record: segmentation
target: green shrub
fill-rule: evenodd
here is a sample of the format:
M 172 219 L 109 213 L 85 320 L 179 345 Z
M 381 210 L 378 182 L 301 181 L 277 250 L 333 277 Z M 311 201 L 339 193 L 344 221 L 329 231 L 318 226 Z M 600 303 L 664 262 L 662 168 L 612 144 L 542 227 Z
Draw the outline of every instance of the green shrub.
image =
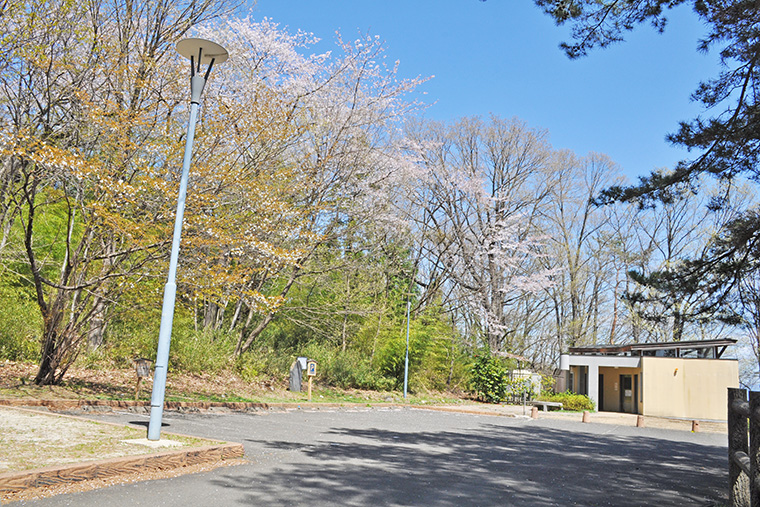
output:
M 402 390 L 406 366 L 406 336 L 394 334 L 387 338 L 377 352 L 374 363 L 377 369 L 382 375 L 392 380 L 393 388 Z M 410 379 L 418 363 L 417 359 L 423 355 L 418 347 L 419 344 L 411 334 L 409 345 L 409 365 L 408 372 Z
M 199 374 L 204 373 L 216 373 L 231 366 L 234 349 L 236 342 L 236 336 L 230 333 L 218 332 L 197 332 L 181 333 L 175 326 L 171 344 L 171 350 L 169 362 L 170 371 Z
M 3 272 L 0 281 L 0 333 L 0 358 L 15 361 L 37 361 L 40 356 L 40 343 L 39 338 L 42 332 L 42 319 L 31 287 Z
M 146 311 L 142 320 L 132 318 L 128 320 L 123 318 L 115 319 L 107 326 L 103 344 L 97 351 L 110 361 L 117 367 L 126 368 L 132 366 L 132 358 L 137 357 L 155 359 L 159 332 L 160 312 L 152 312 Z
M 367 355 L 357 351 L 350 350 L 344 351 L 340 349 L 321 344 L 311 343 L 303 349 L 303 355 L 318 362 L 318 372 L 317 379 L 324 384 L 345 389 L 352 388 L 384 391 L 392 389 L 394 384 L 393 380 L 386 377 L 372 368 L 371 360 Z
M 489 403 L 497 403 L 503 400 L 506 395 L 508 386 L 508 375 L 506 367 L 502 365 L 499 360 L 488 353 L 477 356 L 471 371 L 471 385 L 474 392 L 480 399 Z
M 558 393 L 539 396 L 537 400 L 546 401 L 561 402 L 563 405 L 563 410 L 576 411 L 583 411 L 587 410 L 591 411 L 595 410 L 594 402 L 586 395 L 582 395 L 569 392 L 564 392 L 562 393 Z
M 506 380 L 507 392 L 515 398 L 521 398 L 524 396 L 529 399 L 534 396 L 536 388 L 532 382 L 530 377 L 526 378 L 509 378 Z
M 258 350 L 250 350 L 240 356 L 235 360 L 234 371 L 244 380 L 250 382 L 254 382 L 260 379 L 261 377 L 266 376 L 267 366 L 265 355 Z

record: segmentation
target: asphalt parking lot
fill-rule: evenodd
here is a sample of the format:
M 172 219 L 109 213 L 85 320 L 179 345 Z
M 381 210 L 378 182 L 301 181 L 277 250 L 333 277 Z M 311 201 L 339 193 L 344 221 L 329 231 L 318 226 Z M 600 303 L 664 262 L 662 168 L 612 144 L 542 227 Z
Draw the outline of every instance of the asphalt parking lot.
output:
M 405 505 L 463 506 L 468 505 L 569 506 L 705 506 L 725 503 L 727 480 L 726 434 L 689 432 L 550 419 L 532 419 L 433 411 L 409 408 L 367 408 L 219 414 L 205 413 L 187 414 L 168 412 L 164 414 L 165 431 L 244 443 L 249 463 L 170 479 L 136 483 L 15 504 L 20 505 L 101 507 L 105 505 L 163 506 L 292 505 Z M 147 417 L 128 412 L 93 416 L 105 420 L 145 426 Z

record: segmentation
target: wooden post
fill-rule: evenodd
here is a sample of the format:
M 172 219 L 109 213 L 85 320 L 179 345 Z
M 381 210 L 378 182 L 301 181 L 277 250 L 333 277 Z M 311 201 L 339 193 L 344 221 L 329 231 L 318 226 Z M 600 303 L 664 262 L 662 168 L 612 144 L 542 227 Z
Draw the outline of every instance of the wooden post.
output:
M 136 387 L 135 389 L 134 400 L 137 401 L 139 400 L 139 396 L 141 385 L 143 378 L 143 377 L 138 376 L 137 381 Z
M 135 401 L 138 401 L 142 382 L 143 378 L 150 377 L 150 366 L 151 360 L 144 358 L 139 358 L 137 357 L 133 359 L 136 371 L 137 381 L 135 391 Z
M 760 506 L 760 485 L 758 482 L 758 475 L 760 471 L 760 392 L 750 391 L 749 394 L 749 447 L 750 469 L 750 506 Z
M 537 419 L 538 417 L 538 408 L 537 406 L 533 406 L 531 410 L 531 418 L 533 419 Z
M 644 416 L 642 415 L 637 415 L 637 418 L 636 427 L 644 427 L 645 425 L 644 420 Z
M 735 506 L 744 504 L 744 500 L 746 500 L 746 494 L 741 489 L 740 476 L 742 471 L 740 467 L 735 461 L 733 457 L 735 452 L 747 452 L 749 440 L 748 435 L 746 418 L 735 407 L 735 402 L 742 402 L 747 400 L 747 391 L 744 389 L 732 388 L 728 388 L 728 418 L 727 422 L 728 430 L 729 485 L 729 505 Z
M 307 360 L 307 374 L 309 382 L 308 383 L 308 401 L 312 401 L 312 380 L 316 373 L 317 363 L 313 360 Z
M 584 423 L 590 423 L 590 415 L 589 411 L 585 411 L 583 412 L 582 421 Z

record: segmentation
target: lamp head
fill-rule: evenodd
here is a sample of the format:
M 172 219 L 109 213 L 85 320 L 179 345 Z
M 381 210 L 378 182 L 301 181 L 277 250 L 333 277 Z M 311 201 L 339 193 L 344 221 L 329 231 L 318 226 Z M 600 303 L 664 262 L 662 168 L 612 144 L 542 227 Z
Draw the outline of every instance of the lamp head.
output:
M 222 63 L 226 61 L 229 55 L 226 49 L 218 44 L 204 39 L 196 38 L 188 38 L 179 41 L 176 46 L 177 52 L 184 57 L 190 59 L 198 58 L 197 63 L 211 64 L 212 60 L 216 63 Z
M 189 38 L 181 40 L 177 43 L 176 48 L 179 54 L 190 59 L 191 67 L 191 103 L 199 104 L 203 89 L 215 62 L 221 63 L 226 61 L 229 55 L 225 48 L 213 42 L 204 39 L 196 38 Z M 208 64 L 205 75 L 201 75 L 201 63 Z

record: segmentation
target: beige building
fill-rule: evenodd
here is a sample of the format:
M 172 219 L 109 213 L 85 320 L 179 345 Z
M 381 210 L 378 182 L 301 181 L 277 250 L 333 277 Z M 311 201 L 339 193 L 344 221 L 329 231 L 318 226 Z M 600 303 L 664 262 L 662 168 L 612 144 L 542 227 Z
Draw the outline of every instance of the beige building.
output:
M 563 375 L 559 388 L 590 396 L 598 410 L 633 413 L 645 415 L 707 420 L 727 420 L 727 387 L 739 387 L 737 359 L 722 359 L 727 347 L 736 343 L 733 339 L 691 341 L 576 348 L 569 348 L 569 354 L 562 354 L 560 365 Z

